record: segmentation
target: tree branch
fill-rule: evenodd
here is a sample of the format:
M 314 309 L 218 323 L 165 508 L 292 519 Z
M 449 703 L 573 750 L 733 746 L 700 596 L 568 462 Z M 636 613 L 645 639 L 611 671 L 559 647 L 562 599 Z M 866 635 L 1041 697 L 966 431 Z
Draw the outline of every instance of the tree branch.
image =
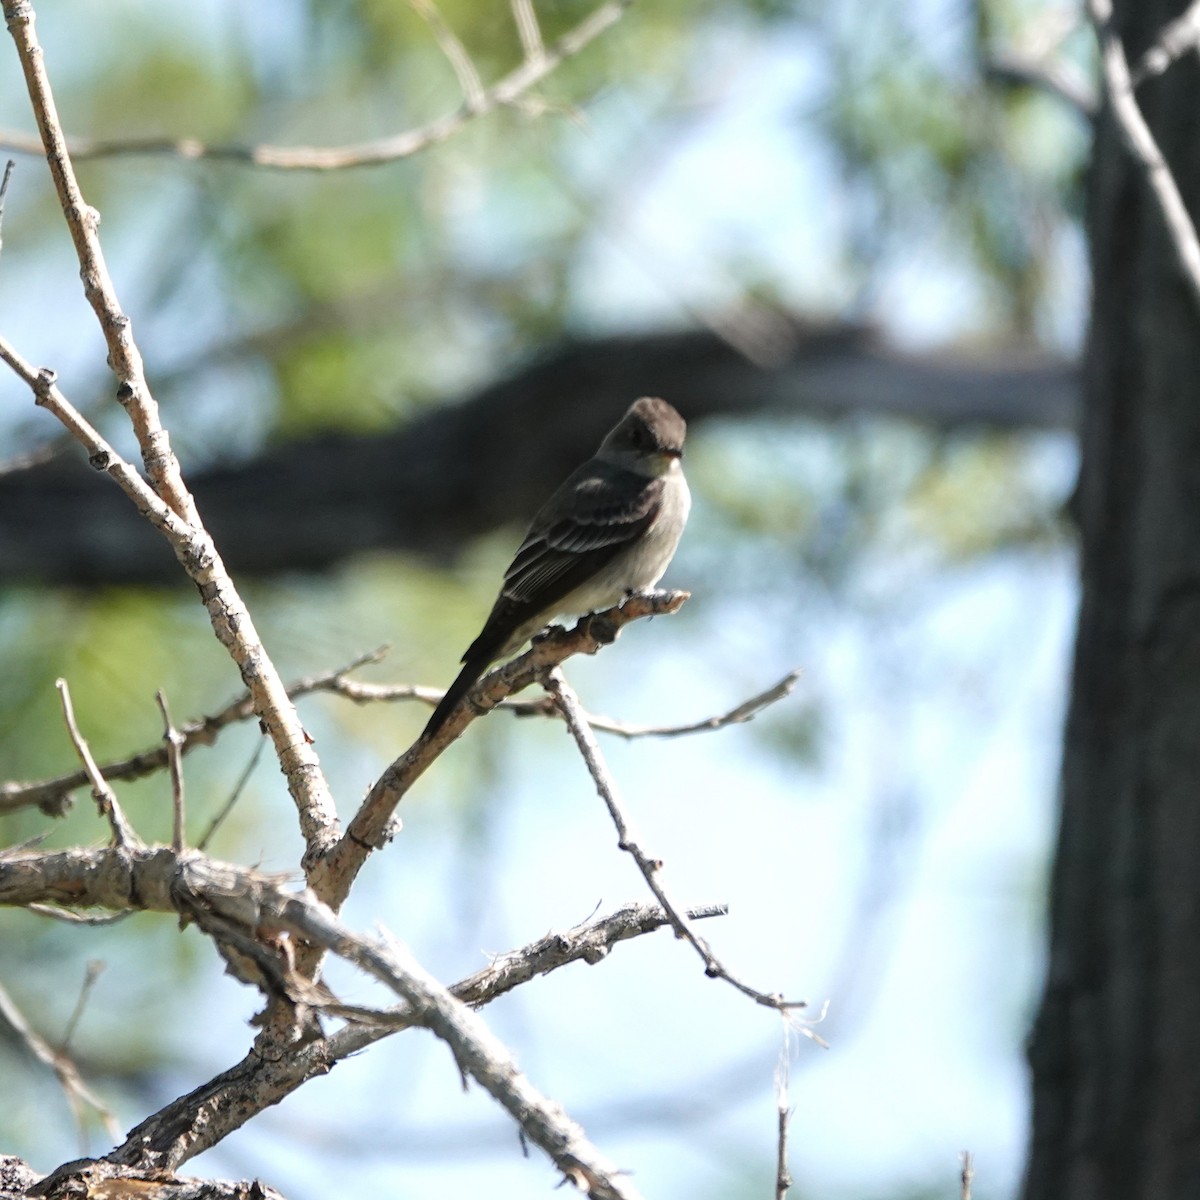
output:
M 796 669 L 768 688 L 724 712 L 695 721 L 672 725 L 636 725 L 589 712 L 584 715 L 592 729 L 627 739 L 646 737 L 675 737 L 715 731 L 730 725 L 748 722 L 764 709 L 790 695 L 803 672 Z M 433 707 L 444 696 L 444 689 L 408 684 L 377 684 L 350 679 L 349 674 L 363 665 L 381 660 L 387 648 L 380 648 L 332 671 L 300 678 L 286 686 L 290 699 L 322 691 L 361 704 L 415 700 Z M 62 816 L 70 806 L 70 792 L 89 783 L 87 772 L 81 770 L 34 782 L 14 781 L 0 782 L 0 813 L 36 805 L 50 816 Z M 213 746 L 223 728 L 255 717 L 252 700 L 246 693 L 217 712 L 185 722 L 176 732 L 181 755 L 199 746 Z M 170 766 L 170 749 L 165 743 L 125 758 L 101 765 L 99 770 L 106 780 L 138 779 Z M 519 716 L 561 717 L 549 698 L 515 699 L 509 696 L 495 707 Z
M 132 907 L 182 914 L 220 941 L 236 941 L 239 952 L 252 954 L 270 986 L 283 987 L 309 1001 L 314 992 L 294 971 L 289 953 L 263 935 L 282 930 L 341 956 L 395 991 L 406 1003 L 409 1024 L 425 1026 L 449 1044 L 461 1069 L 477 1081 L 512 1114 L 527 1138 L 547 1152 L 565 1176 L 598 1200 L 631 1199 L 637 1195 L 557 1106 L 539 1094 L 517 1070 L 505 1048 L 464 1004 L 435 980 L 399 944 L 355 935 L 311 893 L 287 893 L 278 879 L 189 852 L 181 855 L 162 847 L 116 847 L 48 853 L 25 851 L 0 853 L 0 904 L 48 903 L 117 909 Z M 475 1004 L 574 958 L 596 961 L 615 942 L 658 926 L 659 914 L 636 907 L 569 933 L 544 939 L 514 959 L 509 955 L 460 986 Z M 196 1121 L 193 1101 L 187 1120 L 178 1110 L 171 1113 L 169 1150 L 165 1151 L 139 1130 L 107 1158 L 128 1166 L 173 1168 L 201 1149 L 200 1141 L 216 1136 L 210 1120 Z M 275 1100 L 242 1094 L 237 1124 Z M 218 1079 L 192 1095 L 210 1101 Z M 696 915 L 713 915 L 721 909 L 707 909 Z M 303 1081 L 292 1074 L 292 1088 Z
M 283 171 L 329 171 L 395 162 L 448 139 L 473 119 L 518 102 L 569 58 L 573 57 L 619 20 L 633 0 L 608 0 L 537 57 L 529 57 L 489 89 L 470 95 L 460 108 L 418 128 L 379 139 L 341 146 L 319 147 L 289 147 L 274 145 L 211 144 L 195 138 L 165 139 L 73 139 L 63 146 L 77 159 L 131 155 L 167 155 L 190 161 L 209 159 Z M 11 131 L 0 133 L 0 145 L 19 152 L 36 153 L 41 149 L 33 140 Z M 27 6 L 14 0 L 5 0 L 6 16 Z
M 1200 307 L 1200 239 L 1172 173 L 1138 105 L 1128 64 L 1122 44 L 1112 26 L 1112 0 L 1087 0 L 1088 12 L 1100 46 L 1102 71 L 1107 96 L 1120 133 L 1134 159 L 1138 163 L 1162 214 L 1185 280 L 1196 303 Z
M 216 634 L 236 662 L 254 702 L 254 709 L 272 741 L 298 811 L 301 831 L 306 843 L 306 861 L 317 858 L 336 837 L 339 828 L 336 811 L 318 760 L 282 683 L 262 644 L 249 613 L 225 571 L 211 538 L 201 524 L 187 522 L 173 510 L 76 410 L 56 386 L 53 371 L 33 368 L 0 336 L 0 357 L 32 388 L 37 403 L 51 411 L 88 451 L 90 464 L 113 478 L 149 523 L 164 535 L 190 579 L 197 585 Z
M 405 794 L 451 742 L 457 738 L 476 716 L 490 711 L 504 699 L 544 677 L 544 673 L 576 653 L 593 654 L 616 638 L 623 627 L 634 619 L 676 612 L 690 596 L 685 591 L 634 595 L 617 607 L 584 617 L 569 631 L 555 626 L 536 639 L 529 650 L 486 675 L 468 694 L 473 703 L 460 706 L 431 739 L 420 738 L 391 764 L 373 786 L 341 838 L 310 877 L 310 884 L 319 896 L 337 910 L 342 904 L 355 877 L 373 850 L 381 848 L 394 835 L 393 813 Z
M 617 830 L 619 848 L 631 854 L 654 896 L 671 917 L 676 934 L 692 946 L 705 964 L 705 973 L 710 977 L 723 979 L 758 1004 L 784 1012 L 808 1006 L 806 1001 L 789 1001 L 776 993 L 766 994 L 752 987 L 730 972 L 717 958 L 704 938 L 699 935 L 685 915 L 683 909 L 670 895 L 662 877 L 663 861 L 648 853 L 637 840 L 629 818 L 618 798 L 615 784 L 588 725 L 577 697 L 555 665 L 545 671 L 543 678 L 547 689 L 560 709 Z

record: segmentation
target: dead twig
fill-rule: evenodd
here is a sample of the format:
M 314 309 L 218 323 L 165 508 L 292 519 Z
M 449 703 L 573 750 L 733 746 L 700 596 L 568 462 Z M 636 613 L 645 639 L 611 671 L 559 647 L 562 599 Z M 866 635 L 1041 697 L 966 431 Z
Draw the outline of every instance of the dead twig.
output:
M 3 244 L 2 231 L 4 211 L 4 207 L 11 176 L 15 166 L 14 160 L 9 159 L 6 163 L 0 182 L 0 250 L 2 250 Z
M 449 139 L 471 120 L 516 103 L 567 60 L 576 55 L 620 19 L 633 0 L 607 0 L 536 58 L 528 58 L 470 103 L 417 128 L 377 140 L 331 147 L 224 144 L 207 143 L 197 138 L 161 139 L 73 139 L 64 145 L 76 159 L 124 155 L 168 155 L 190 161 L 209 159 L 281 171 L 326 171 L 377 165 L 403 159 Z M 12 132 L 0 133 L 0 146 L 27 153 L 40 153 L 37 141 Z
M 690 596 L 686 591 L 634 595 L 614 608 L 582 618 L 570 631 L 554 626 L 536 638 L 529 650 L 487 674 L 469 693 L 470 703 L 461 704 L 431 738 L 421 737 L 391 764 L 374 784 L 340 840 L 309 880 L 320 896 L 336 908 L 344 901 L 351 884 L 370 853 L 386 844 L 395 833 L 394 811 L 408 790 L 477 716 L 490 711 L 509 696 L 545 677 L 545 672 L 576 653 L 593 654 L 612 642 L 627 623 L 645 617 L 676 612 Z
M 1144 52 L 1131 72 L 1131 82 L 1135 88 L 1149 78 L 1162 74 L 1177 60 L 1200 45 L 1200 0 L 1194 0 L 1188 9 L 1179 17 L 1164 26 L 1153 44 Z
M 54 371 L 34 367 L 0 336 L 0 357 L 32 388 L 37 404 L 53 413 L 88 451 L 90 465 L 112 477 L 151 525 L 164 535 L 190 579 L 196 584 L 218 638 L 236 662 L 253 701 L 253 708 L 271 739 L 297 809 L 301 833 L 306 843 L 306 864 L 319 858 L 338 836 L 339 824 L 334 803 L 317 757 L 274 666 L 265 651 L 250 614 L 225 571 L 211 538 L 202 526 L 185 521 L 101 435 L 66 398 L 56 384 Z
M 577 696 L 567 683 L 557 665 L 544 673 L 545 686 L 558 705 L 618 833 L 618 847 L 631 855 L 655 897 L 671 917 L 676 934 L 692 946 L 704 963 L 708 977 L 723 979 L 740 992 L 763 1006 L 782 1011 L 807 1007 L 806 1001 L 791 1001 L 776 993 L 764 993 L 744 982 L 723 965 L 669 892 L 662 878 L 663 863 L 643 848 L 633 830 L 631 822 L 617 796 L 616 786 L 601 755 L 600 749 L 585 719 Z M 811 1030 L 805 1029 L 806 1035 L 820 1041 Z
M 37 806 L 50 815 L 61 816 L 69 805 L 69 792 L 88 784 L 87 774 L 81 770 L 34 782 L 11 781 L 0 783 L 0 813 L 27 806 Z M 252 697 L 246 692 L 215 713 L 185 722 L 179 728 L 181 754 L 185 755 L 197 747 L 214 745 L 219 733 L 230 725 L 257 718 Z M 314 692 L 329 691 L 360 699 L 341 685 L 350 683 L 344 676 L 366 664 L 379 661 L 388 651 L 386 645 L 358 657 L 350 663 L 328 672 L 304 677 L 287 685 L 287 695 L 293 699 Z M 169 754 L 164 742 L 137 754 L 104 764 L 101 769 L 107 780 L 130 780 L 144 777 L 168 766 Z M 418 693 L 427 689 L 409 689 Z M 374 698 L 366 695 L 360 698 L 364 700 Z M 211 828 L 205 838 L 213 836 Z
M 171 782 L 173 823 L 172 847 L 178 854 L 185 848 L 185 814 L 184 783 L 181 758 L 182 737 L 174 726 L 164 692 L 160 689 L 156 693 L 156 700 L 164 722 L 164 740 Z
M 135 844 L 138 840 L 121 809 L 114 792 L 105 780 L 96 764 L 89 747 L 79 730 L 76 721 L 67 681 L 61 677 L 56 682 L 56 687 L 59 692 L 65 723 L 71 740 L 82 762 L 92 785 L 92 793 L 101 814 L 110 825 L 114 844 L 122 847 Z
M 1200 307 L 1200 241 L 1174 177 L 1139 107 L 1134 92 L 1134 85 L 1122 43 L 1112 27 L 1112 0 L 1087 0 L 1087 9 L 1099 43 L 1104 87 L 1119 131 L 1134 160 L 1138 164 L 1163 216 L 1180 267 L 1196 303 Z
M 76 1121 L 79 1130 L 82 1153 L 87 1151 L 86 1109 L 94 1111 L 102 1122 L 108 1136 L 114 1140 L 120 1136 L 120 1127 L 113 1113 L 103 1101 L 99 1099 L 83 1081 L 77 1066 L 66 1051 L 66 1043 L 77 1016 L 73 1017 L 62 1049 L 56 1050 L 32 1028 L 6 989 L 0 984 L 0 1016 L 12 1029 L 35 1059 L 51 1069 L 60 1083 Z M 90 984 L 85 978 L 85 989 L 76 1011 L 81 1007 Z

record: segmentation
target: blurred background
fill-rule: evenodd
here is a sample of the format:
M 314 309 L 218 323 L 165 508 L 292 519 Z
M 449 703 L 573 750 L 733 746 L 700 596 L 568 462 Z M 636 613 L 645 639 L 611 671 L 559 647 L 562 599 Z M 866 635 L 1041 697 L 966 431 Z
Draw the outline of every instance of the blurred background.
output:
M 269 508 L 279 540 L 300 543 L 339 499 L 323 453 L 451 420 L 495 386 L 574 346 L 585 377 L 663 336 L 702 334 L 769 387 L 710 401 L 705 362 L 680 352 L 671 402 L 692 419 L 686 463 L 694 515 L 665 583 L 694 593 L 679 616 L 631 626 L 612 649 L 567 671 L 589 708 L 630 721 L 673 725 L 725 710 L 799 666 L 798 691 L 751 723 L 696 738 L 605 743 L 639 828 L 689 903 L 728 902 L 731 914 L 705 928 L 719 955 L 759 988 L 809 997 L 826 1048 L 792 1037 L 792 1196 L 910 1198 L 957 1195 L 958 1152 L 975 1152 L 977 1198 L 1012 1196 L 1022 1167 L 1027 1106 L 1022 1048 L 1042 967 L 1042 922 L 1076 584 L 1068 506 L 1077 460 L 1070 405 L 1021 390 L 1028 363 L 1069 381 L 1088 293 L 1078 196 L 1089 131 L 1078 106 L 1012 68 L 1053 54 L 1087 80 L 1092 51 L 1071 7 L 1026 0 L 726 0 L 638 4 L 514 108 L 475 120 L 446 143 L 393 164 L 313 175 L 150 154 L 81 161 L 79 175 L 186 476 L 251 481 L 222 514 L 234 526 Z M 64 126 L 77 137 L 194 137 L 219 142 L 337 146 L 421 126 L 460 105 L 460 85 L 425 21 L 401 0 L 167 4 L 90 1 L 38 8 L 39 29 Z M 688 948 L 659 933 L 526 986 L 485 1011 L 536 1085 L 564 1104 L 648 1196 L 743 1197 L 770 1191 L 781 1021 L 709 979 Z M 0 780 L 43 777 L 73 768 L 53 680 L 68 678 L 80 723 L 101 762 L 157 743 L 159 687 L 179 720 L 218 710 L 240 683 L 186 582 L 145 584 L 116 550 L 75 579 L 50 552 L 117 496 L 106 479 L 56 475 L 78 456 L 14 376 L 0 382 Z M 366 869 L 346 912 L 356 929 L 386 925 L 448 982 L 502 951 L 645 895 L 562 728 L 499 714 L 476 724 L 403 803 L 404 833 Z M 540 1196 L 556 1177 L 487 1098 L 463 1090 L 445 1049 L 412 1033 L 374 1046 L 184 1168 L 187 1174 L 263 1177 L 295 1200 L 340 1194 Z M 83 929 L 0 911 L 0 979 L 50 1042 L 65 1031 L 90 960 L 106 963 L 71 1041 L 80 1066 L 126 1127 L 243 1056 L 258 998 L 226 979 L 208 942 L 157 915 Z M 386 641 L 391 653 L 364 678 L 444 685 L 486 613 L 529 506 L 367 540 L 313 570 L 245 558 L 234 573 L 285 678 L 333 668 Z M 29 359 L 55 367 L 63 388 L 126 453 L 133 450 L 43 162 L 17 155 L 0 256 L 0 330 Z M 308 698 L 300 704 L 344 816 L 422 725 L 425 709 Z M 905 364 L 967 364 L 935 420 L 915 397 L 829 375 L 841 415 L 782 370 L 812 331 L 871 343 Z M 0 1148 L 47 1169 L 79 1153 L 79 1134 L 55 1081 L 0 1028 Z M 301 849 L 291 800 L 266 753 L 210 849 L 221 858 L 292 871 Z M 197 840 L 250 766 L 259 737 L 251 723 L 186 759 L 190 836 Z M 440 9 L 489 84 L 521 62 L 521 43 L 507 3 L 447 0 Z M 47 846 L 102 843 L 106 833 L 84 793 L 61 821 L 30 810 L 0 817 L 4 845 L 49 832 Z M 143 838 L 169 838 L 170 790 L 161 776 L 118 790 Z M 0 54 L 0 139 L 34 132 L 15 56 Z M 552 485 L 594 446 L 539 448 L 535 426 L 511 422 Z M 580 0 L 536 0 L 548 44 L 592 11 Z M 284 501 L 254 492 L 260 462 L 304 464 Z M 451 438 L 434 471 L 491 471 L 499 445 L 463 452 Z M 552 405 L 584 428 L 609 424 L 593 394 L 564 390 Z M 1009 373 L 1024 402 L 980 417 L 977 394 Z M 370 995 L 361 980 L 334 973 L 347 1000 Z M 618 413 L 637 392 L 603 398 Z M 112 1144 L 97 1124 L 87 1148 Z

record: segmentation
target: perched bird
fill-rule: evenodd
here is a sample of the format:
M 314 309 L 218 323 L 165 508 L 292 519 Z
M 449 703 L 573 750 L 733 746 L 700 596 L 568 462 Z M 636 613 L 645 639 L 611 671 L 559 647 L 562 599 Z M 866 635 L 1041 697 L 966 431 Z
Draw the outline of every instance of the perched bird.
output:
M 558 615 L 582 615 L 611 607 L 630 594 L 652 588 L 663 575 L 673 555 L 690 511 L 690 496 L 680 463 L 687 424 L 670 404 L 656 397 L 637 399 L 603 441 L 595 456 L 574 471 L 536 514 L 504 577 L 503 585 L 481 633 L 462 656 L 463 667 L 435 709 L 421 736 L 427 738 L 437 731 L 492 662 L 509 655 Z

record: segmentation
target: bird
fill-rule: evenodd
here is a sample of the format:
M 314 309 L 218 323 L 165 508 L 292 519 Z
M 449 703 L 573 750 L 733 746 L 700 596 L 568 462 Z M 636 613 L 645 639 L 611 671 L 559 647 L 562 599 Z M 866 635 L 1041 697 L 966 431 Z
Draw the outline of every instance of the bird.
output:
M 661 398 L 645 397 L 636 400 L 603 440 L 595 455 L 575 470 L 536 513 L 503 578 L 502 586 L 480 634 L 461 657 L 463 666 L 430 717 L 420 739 L 432 738 L 492 662 L 509 656 L 557 616 L 584 615 L 613 606 L 632 594 L 653 589 L 665 572 L 675 552 L 690 511 L 690 494 L 681 466 L 686 423 L 673 406 Z

